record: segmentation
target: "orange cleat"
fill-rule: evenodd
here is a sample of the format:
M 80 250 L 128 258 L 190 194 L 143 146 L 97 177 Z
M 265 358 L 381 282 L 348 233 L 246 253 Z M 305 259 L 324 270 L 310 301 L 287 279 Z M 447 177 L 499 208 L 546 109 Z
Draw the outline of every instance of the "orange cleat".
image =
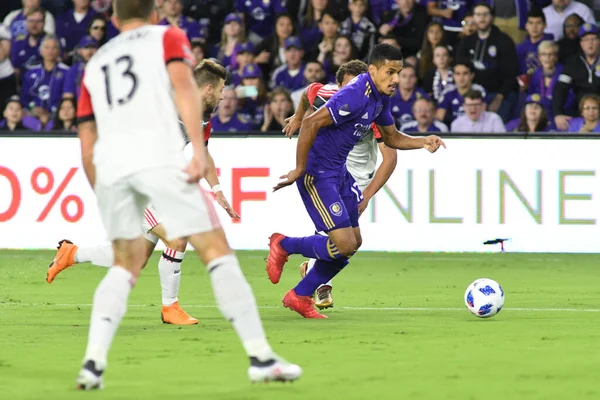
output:
M 270 280 L 274 284 L 278 283 L 282 274 L 284 265 L 289 260 L 289 253 L 283 249 L 279 242 L 287 236 L 279 233 L 273 233 L 269 239 L 269 254 L 266 261 L 266 270 Z
M 78 247 L 68 240 L 64 239 L 59 242 L 57 248 L 58 250 L 53 260 L 49 265 L 47 272 L 46 282 L 52 283 L 56 276 L 61 272 L 67 268 L 73 266 L 75 263 L 75 254 L 78 248 Z
M 162 306 L 161 316 L 162 322 L 166 324 L 181 325 L 193 325 L 198 324 L 198 319 L 192 317 L 185 312 L 181 307 L 177 301 L 171 305 L 167 306 Z
M 297 295 L 293 289 L 285 295 L 282 301 L 284 307 L 288 308 L 298 313 L 305 318 L 318 319 L 329 318 L 324 315 L 319 313 L 314 307 L 314 299 L 310 296 L 301 296 Z

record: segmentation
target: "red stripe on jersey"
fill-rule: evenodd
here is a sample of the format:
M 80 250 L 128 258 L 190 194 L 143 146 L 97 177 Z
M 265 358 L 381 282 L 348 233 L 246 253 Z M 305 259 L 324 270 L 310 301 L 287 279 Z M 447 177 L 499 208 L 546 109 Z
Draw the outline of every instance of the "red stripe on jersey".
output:
M 373 131 L 375 139 L 381 139 L 382 137 L 380 132 L 375 123 L 373 123 L 372 126 Z
M 191 66 L 195 65 L 196 61 L 192 51 L 190 43 L 184 31 L 176 27 L 170 26 L 165 32 L 163 38 L 163 47 L 165 64 L 174 61 L 182 61 Z
M 207 143 L 211 135 L 212 129 L 212 121 L 209 119 L 207 123 L 204 126 L 204 142 Z
M 83 78 L 81 84 L 80 96 L 78 102 L 77 112 L 77 116 L 78 122 L 83 122 L 94 119 L 94 114 L 90 94 L 85 85 Z
M 319 91 L 324 85 L 323 84 L 318 82 L 314 82 L 308 86 L 307 91 L 306 89 L 307 96 L 310 106 L 313 106 L 315 98 L 316 98 Z

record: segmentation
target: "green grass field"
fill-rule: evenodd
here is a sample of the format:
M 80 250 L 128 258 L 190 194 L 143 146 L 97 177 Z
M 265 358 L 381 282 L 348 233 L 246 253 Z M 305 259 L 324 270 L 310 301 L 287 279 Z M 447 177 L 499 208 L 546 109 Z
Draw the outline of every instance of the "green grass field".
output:
M 201 320 L 198 326 L 178 327 L 163 325 L 160 320 L 160 294 L 155 255 L 130 296 L 130 307 L 112 348 L 103 392 L 77 393 L 74 382 L 85 349 L 92 295 L 105 270 L 86 264 L 64 271 L 51 286 L 44 282 L 45 270 L 54 253 L 49 251 L 0 251 L 0 399 L 64 400 L 73 399 L 246 399 L 484 399 L 599 399 L 600 389 L 597 384 L 600 365 L 600 255 L 508 254 L 358 253 L 336 283 L 334 294 L 336 305 L 326 320 L 305 320 L 280 305 L 283 294 L 297 282 L 299 258 L 291 259 L 279 285 L 272 285 L 266 277 L 263 260 L 266 252 L 239 252 L 241 263 L 254 289 L 268 335 L 276 351 L 304 368 L 304 377 L 292 384 L 251 385 L 246 378 L 247 360 L 230 326 L 215 309 L 207 273 L 191 253 L 184 263 L 180 302 L 189 313 Z M 481 276 L 499 280 L 506 293 L 505 309 L 497 316 L 486 321 L 475 318 L 463 307 L 463 295 L 468 283 Z

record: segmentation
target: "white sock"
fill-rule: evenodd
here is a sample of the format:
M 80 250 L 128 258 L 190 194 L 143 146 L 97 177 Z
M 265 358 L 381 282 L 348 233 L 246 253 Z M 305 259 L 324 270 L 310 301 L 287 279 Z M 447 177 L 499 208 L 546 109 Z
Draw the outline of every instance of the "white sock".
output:
M 107 245 L 87 248 L 78 248 L 75 254 L 75 262 L 78 263 L 90 262 L 95 265 L 108 268 L 112 267 L 114 259 L 112 243 Z
M 306 274 L 313 268 L 316 262 L 316 259 L 309 259 L 309 261 L 307 267 Z M 324 286 L 328 286 L 333 287 L 332 285 L 332 281 L 330 279 L 327 283 L 323 284 L 320 285 L 317 289 L 317 290 L 322 287 Z
M 161 256 L 158 264 L 158 268 L 162 290 L 162 302 L 163 306 L 168 306 L 173 304 L 178 301 L 178 295 L 181 277 L 181 264 L 184 258 L 185 252 L 178 252 L 175 250 L 167 248 Z
M 88 341 L 84 362 L 88 360 L 93 360 L 96 364 L 96 368 L 102 370 L 106 368 L 108 351 L 121 320 L 126 313 L 128 297 L 132 287 L 135 283 L 135 279 L 131 273 L 125 269 L 119 266 L 113 266 L 108 272 L 98 286 L 94 295 Z
M 257 358 L 263 362 L 275 356 L 266 338 L 265 334 L 252 290 L 241 270 L 236 256 L 232 254 L 212 260 L 207 266 L 210 275 L 214 293 L 219 308 L 224 317 L 231 322 L 248 356 Z

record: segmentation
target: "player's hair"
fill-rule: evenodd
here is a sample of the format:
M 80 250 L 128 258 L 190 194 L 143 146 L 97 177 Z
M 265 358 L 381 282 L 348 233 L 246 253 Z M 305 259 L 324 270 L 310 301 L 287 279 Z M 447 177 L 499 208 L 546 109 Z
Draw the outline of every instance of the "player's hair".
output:
M 368 61 L 369 65 L 374 65 L 378 68 L 387 61 L 402 61 L 403 59 L 402 51 L 394 46 L 387 44 L 377 44 L 372 50 L 369 56 L 369 60 Z
M 201 88 L 209 84 L 217 85 L 221 79 L 226 81 L 227 77 L 227 73 L 225 68 L 213 60 L 209 59 L 204 59 L 206 60 L 201 61 L 198 65 L 194 70 L 194 78 L 198 86 Z
M 481 91 L 475 89 L 471 89 L 467 91 L 463 97 L 466 99 L 475 100 L 483 100 L 483 96 Z
M 144 20 L 148 20 L 155 8 L 155 0 L 113 0 L 113 7 L 118 19 L 121 21 L 126 21 L 135 19 Z
M 528 12 L 527 17 L 527 19 L 532 18 L 541 18 L 545 25 L 546 23 L 546 19 L 545 15 L 541 9 L 536 7 L 534 7 Z
M 25 17 L 38 13 L 42 14 L 42 15 L 45 21 L 46 11 L 44 8 L 40 7 L 37 7 L 39 8 L 34 8 L 29 10 L 25 13 Z
M 475 69 L 473 64 L 468 57 L 458 57 L 453 66 L 453 68 L 459 65 L 465 66 L 469 71 L 470 73 L 474 73 Z
M 341 65 L 336 73 L 336 81 L 340 86 L 343 81 L 346 75 L 357 76 L 368 71 L 368 66 L 363 62 L 359 60 L 353 60 L 348 62 Z

